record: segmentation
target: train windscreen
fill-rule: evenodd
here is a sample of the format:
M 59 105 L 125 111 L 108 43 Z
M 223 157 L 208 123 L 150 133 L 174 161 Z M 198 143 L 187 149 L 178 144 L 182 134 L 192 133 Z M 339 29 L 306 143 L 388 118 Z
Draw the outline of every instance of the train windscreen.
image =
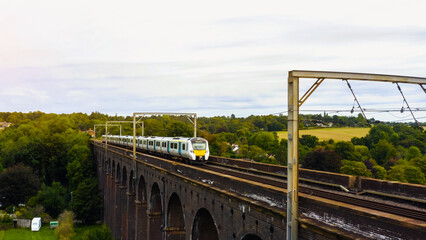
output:
M 196 150 L 205 150 L 206 148 L 206 142 L 202 140 L 194 140 L 190 141 L 192 142 L 193 149 Z

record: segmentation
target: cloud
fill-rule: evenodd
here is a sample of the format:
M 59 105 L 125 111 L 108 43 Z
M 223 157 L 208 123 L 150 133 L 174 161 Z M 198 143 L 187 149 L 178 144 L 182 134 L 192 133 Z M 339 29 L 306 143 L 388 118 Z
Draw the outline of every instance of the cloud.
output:
M 426 46 L 422 2 L 401 3 L 388 1 L 345 3 L 339 1 L 305 2 L 266 1 L 261 4 L 244 1 L 217 1 L 210 3 L 187 1 L 165 3 L 132 1 L 118 4 L 114 2 L 78 1 L 64 3 L 55 1 L 32 2 L 15 1 L 2 6 L 0 12 L 0 53 L 0 108 L 9 111 L 84 112 L 97 111 L 129 115 L 135 111 L 189 111 L 208 116 L 234 114 L 241 116 L 282 112 L 287 110 L 287 72 L 294 69 L 364 72 L 403 75 L 426 76 Z M 345 83 L 339 80 L 330 80 L 323 83 L 305 103 L 302 108 L 328 109 L 333 108 L 350 109 L 353 105 L 353 97 Z M 351 82 L 353 89 L 363 106 L 376 107 L 399 107 L 402 103 L 401 97 L 394 84 Z M 402 87 L 411 106 L 423 107 L 426 101 L 424 93 L 419 87 L 406 84 Z M 313 80 L 301 79 L 300 95 L 311 86 Z M 385 116 L 389 120 L 395 117 Z

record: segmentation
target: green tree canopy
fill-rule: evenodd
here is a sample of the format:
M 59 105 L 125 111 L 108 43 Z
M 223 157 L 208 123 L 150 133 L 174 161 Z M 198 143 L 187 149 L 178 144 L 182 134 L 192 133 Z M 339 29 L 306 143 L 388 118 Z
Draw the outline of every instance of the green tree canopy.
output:
M 78 185 L 77 189 L 72 192 L 72 208 L 76 215 L 78 219 L 82 221 L 87 224 L 92 224 L 99 218 L 100 214 L 100 201 L 101 201 L 99 193 L 97 180 L 93 178 L 86 178 Z
M 261 131 L 262 132 L 255 133 L 249 140 L 249 145 L 255 145 L 266 151 L 272 152 L 278 145 L 279 144 L 278 141 L 277 137 L 275 137 L 273 133 Z
M 323 171 L 336 172 L 340 172 L 340 168 L 342 167 L 342 164 L 340 156 L 334 151 L 329 151 L 322 148 L 318 148 L 308 153 L 305 158 L 303 162 L 303 167 L 306 168 L 318 170 Z
M 310 135 L 302 135 L 301 139 L 300 137 L 299 140 L 300 144 L 304 145 L 310 148 L 314 148 L 318 143 L 319 141 L 318 137 Z
M 347 174 L 351 175 L 360 176 L 372 177 L 372 173 L 367 169 L 366 165 L 362 162 L 357 161 L 343 160 L 343 165 L 340 170 L 342 174 Z
M 412 146 L 408 148 L 406 159 L 409 160 L 414 159 L 412 158 L 417 158 L 422 156 L 422 154 L 418 147 L 414 146 Z
M 396 151 L 395 147 L 386 140 L 384 139 L 380 139 L 376 145 L 375 143 L 373 149 L 371 149 L 371 153 L 372 157 L 376 160 L 379 165 L 381 165 L 385 163 L 388 159 L 393 158 L 396 156 Z
M 47 213 L 54 218 L 55 218 L 65 209 L 66 205 L 65 199 L 66 189 L 58 182 L 53 181 L 52 186 L 47 186 L 43 183 L 42 188 L 38 195 L 38 200 L 39 202 L 44 208 Z
M 356 158 L 354 156 L 355 147 L 354 146 L 351 142 L 345 141 L 339 141 L 335 143 L 335 146 L 334 151 L 340 155 L 342 159 L 351 160 L 356 160 Z
M 31 168 L 21 163 L 8 168 L 2 173 L 0 175 L 0 196 L 3 196 L 2 202 L 3 206 L 16 205 L 22 203 L 26 203 L 30 197 L 35 195 L 40 187 L 40 181 L 38 177 L 33 172 Z

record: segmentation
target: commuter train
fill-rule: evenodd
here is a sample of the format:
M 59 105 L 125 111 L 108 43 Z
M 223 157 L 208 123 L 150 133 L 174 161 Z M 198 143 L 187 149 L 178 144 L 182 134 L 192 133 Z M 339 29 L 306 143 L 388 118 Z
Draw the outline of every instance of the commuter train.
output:
M 136 149 L 141 150 L 144 152 L 170 158 L 179 158 L 190 164 L 194 163 L 202 164 L 209 159 L 209 149 L 208 142 L 206 139 L 198 137 L 191 138 L 183 137 L 162 137 L 152 136 L 150 137 L 140 136 L 136 138 Z M 133 147 L 133 136 L 128 136 L 108 135 L 108 143 L 122 146 Z M 102 138 L 103 143 L 107 140 L 104 134 Z

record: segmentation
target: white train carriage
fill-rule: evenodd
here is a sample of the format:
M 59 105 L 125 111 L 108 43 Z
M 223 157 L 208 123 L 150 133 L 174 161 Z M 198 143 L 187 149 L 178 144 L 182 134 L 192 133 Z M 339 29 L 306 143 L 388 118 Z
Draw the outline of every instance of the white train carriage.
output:
M 209 156 L 209 148 L 207 140 L 203 138 L 198 137 L 194 138 L 176 137 L 151 137 L 136 137 L 136 148 L 144 151 L 150 153 L 154 153 L 158 155 L 165 156 L 173 156 L 181 158 L 193 162 L 202 163 L 208 160 Z M 116 144 L 122 146 L 133 147 L 133 136 L 126 136 L 108 135 L 108 142 L 112 144 Z M 105 134 L 102 138 L 105 143 Z

